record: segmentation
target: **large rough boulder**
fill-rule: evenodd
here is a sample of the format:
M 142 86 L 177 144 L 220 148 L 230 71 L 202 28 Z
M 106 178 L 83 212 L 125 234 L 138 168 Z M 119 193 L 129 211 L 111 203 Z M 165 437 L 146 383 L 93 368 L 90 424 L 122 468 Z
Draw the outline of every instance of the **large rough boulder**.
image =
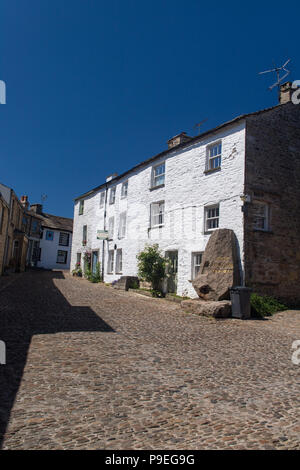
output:
M 181 307 L 186 311 L 194 314 L 207 316 L 211 316 L 215 318 L 227 318 L 231 316 L 231 302 L 227 300 L 219 301 L 203 301 L 199 300 L 185 300 L 181 302 Z
M 202 260 L 199 272 L 192 284 L 199 297 L 205 300 L 225 300 L 230 298 L 230 288 L 234 286 L 240 285 L 240 273 L 238 257 L 238 246 L 236 237 L 233 231 L 229 229 L 218 229 L 212 233 L 207 244 Z

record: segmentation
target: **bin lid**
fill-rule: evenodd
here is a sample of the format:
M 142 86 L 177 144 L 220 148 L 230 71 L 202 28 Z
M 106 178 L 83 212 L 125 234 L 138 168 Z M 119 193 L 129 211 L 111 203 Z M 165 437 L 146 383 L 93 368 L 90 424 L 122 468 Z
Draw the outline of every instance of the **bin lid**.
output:
M 252 289 L 248 287 L 242 286 L 235 286 L 233 287 L 229 290 L 233 292 L 238 291 L 252 291 Z

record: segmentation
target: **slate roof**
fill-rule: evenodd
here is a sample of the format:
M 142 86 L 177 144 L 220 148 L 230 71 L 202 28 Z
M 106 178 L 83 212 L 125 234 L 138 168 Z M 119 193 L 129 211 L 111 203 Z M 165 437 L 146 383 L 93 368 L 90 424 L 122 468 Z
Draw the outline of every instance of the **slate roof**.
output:
M 76 201 L 86 197 L 101 189 L 115 184 L 119 180 L 123 178 L 128 174 L 168 154 L 190 146 L 195 143 L 202 140 L 202 138 L 221 129 L 225 127 L 236 123 L 248 117 L 258 115 L 272 110 L 276 108 L 286 106 L 291 103 L 286 103 L 284 104 L 278 104 L 274 106 L 268 108 L 245 114 L 240 115 L 236 117 L 231 120 L 225 122 L 218 126 L 214 128 L 204 132 L 194 137 L 191 137 L 189 141 L 181 143 L 172 148 L 163 151 L 134 166 L 134 167 L 119 175 L 114 178 L 108 182 L 102 184 L 79 196 L 74 199 Z
M 71 232 L 73 231 L 73 220 L 74 219 L 57 216 L 51 214 L 43 213 L 39 214 L 32 210 L 28 210 L 27 212 L 28 214 L 41 220 L 41 223 L 43 227 L 49 228 L 55 230 L 61 230 Z

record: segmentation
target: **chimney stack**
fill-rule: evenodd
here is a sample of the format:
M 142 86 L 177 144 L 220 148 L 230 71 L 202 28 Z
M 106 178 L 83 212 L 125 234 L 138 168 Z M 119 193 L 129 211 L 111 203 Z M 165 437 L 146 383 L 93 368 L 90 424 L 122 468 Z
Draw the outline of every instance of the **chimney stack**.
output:
M 191 140 L 191 136 L 190 138 L 186 133 L 187 132 L 183 132 L 173 137 L 167 141 L 168 147 L 170 149 L 190 140 Z
M 292 88 L 292 82 L 289 81 L 281 85 L 280 84 L 279 100 L 280 104 L 284 104 L 289 102 L 291 101 L 292 93 L 296 90 Z
M 30 206 L 30 210 L 31 210 L 37 214 L 41 214 L 42 212 L 42 204 L 33 204 Z
M 119 175 L 116 173 L 114 173 L 112 174 L 108 176 L 107 175 L 106 182 L 108 182 L 117 177 Z
M 21 195 L 20 201 L 24 209 L 24 210 L 28 210 L 29 205 L 28 196 L 24 195 L 22 197 Z

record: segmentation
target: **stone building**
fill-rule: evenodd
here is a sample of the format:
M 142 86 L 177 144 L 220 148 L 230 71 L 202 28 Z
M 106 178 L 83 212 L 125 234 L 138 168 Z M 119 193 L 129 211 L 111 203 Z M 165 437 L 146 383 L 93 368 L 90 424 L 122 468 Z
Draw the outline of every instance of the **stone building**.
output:
M 23 207 L 17 196 L 13 190 L 5 185 L 0 183 L 0 190 L 2 197 L 6 202 L 8 213 L 7 229 L 5 234 L 4 247 L 2 262 L 2 268 L 1 275 L 4 270 L 20 272 L 25 271 L 26 261 L 26 256 L 28 244 L 28 240 L 22 228 Z
M 198 272 L 203 251 L 212 232 L 219 227 L 233 230 L 237 239 L 241 279 L 244 284 L 253 288 L 256 292 L 275 296 L 290 303 L 300 302 L 300 211 L 300 107 L 291 102 L 291 83 L 281 86 L 280 103 L 271 108 L 243 115 L 192 138 L 182 133 L 169 140 L 167 149 L 120 175 L 113 174 L 102 184 L 75 199 L 71 270 L 82 260 L 85 252 L 91 253 L 92 269 L 100 261 L 106 283 L 124 276 L 137 276 L 137 254 L 147 244 L 159 243 L 160 249 L 171 259 L 171 275 L 164 289 L 182 295 L 197 297 L 191 282 Z
M 7 236 L 8 227 L 9 215 L 9 207 L 6 201 L 3 197 L 1 193 L 0 194 L 0 275 L 3 273 L 5 248 Z
M 43 212 L 42 204 L 35 204 L 29 205 L 27 196 L 22 196 L 21 201 L 25 210 L 23 220 L 23 228 L 29 240 L 27 256 L 27 265 L 47 269 L 69 269 L 70 267 L 73 223 L 72 219 L 57 216 Z

